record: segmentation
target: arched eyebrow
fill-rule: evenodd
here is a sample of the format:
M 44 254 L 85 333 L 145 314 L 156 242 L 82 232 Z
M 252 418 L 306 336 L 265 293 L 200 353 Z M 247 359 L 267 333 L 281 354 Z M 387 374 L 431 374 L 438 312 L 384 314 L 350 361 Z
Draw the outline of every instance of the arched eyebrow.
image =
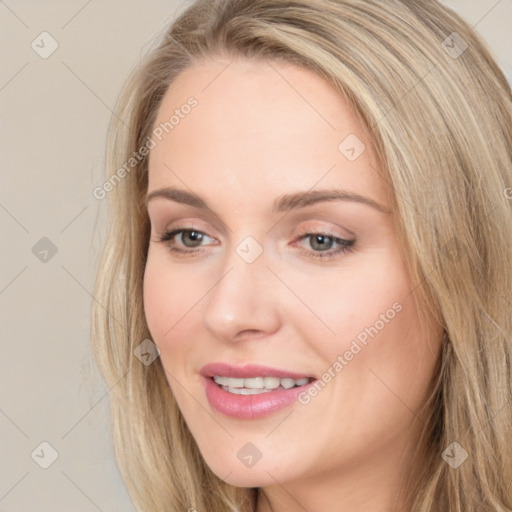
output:
M 366 205 L 382 213 L 389 214 L 391 212 L 374 200 L 362 195 L 340 189 L 323 189 L 297 192 L 280 196 L 273 201 L 272 211 L 276 214 L 307 207 L 321 202 L 334 201 L 340 201 L 353 202 Z M 150 201 L 156 198 L 163 198 L 197 208 L 216 216 L 215 213 L 205 200 L 195 193 L 172 187 L 166 187 L 152 191 L 147 194 L 145 202 L 147 206 Z

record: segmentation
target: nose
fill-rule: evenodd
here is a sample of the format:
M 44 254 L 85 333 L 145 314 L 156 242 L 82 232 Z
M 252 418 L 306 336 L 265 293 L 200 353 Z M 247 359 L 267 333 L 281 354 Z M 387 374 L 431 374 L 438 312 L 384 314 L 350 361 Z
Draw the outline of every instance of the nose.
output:
M 279 300 L 277 296 L 278 283 L 273 273 L 267 268 L 266 263 L 265 253 L 261 254 L 256 260 L 250 263 L 244 260 L 234 249 L 226 259 L 218 278 L 210 291 L 205 298 L 205 304 L 203 312 L 203 323 L 206 329 L 218 339 L 225 342 L 233 342 L 251 338 L 257 338 L 271 334 L 279 329 L 280 320 Z

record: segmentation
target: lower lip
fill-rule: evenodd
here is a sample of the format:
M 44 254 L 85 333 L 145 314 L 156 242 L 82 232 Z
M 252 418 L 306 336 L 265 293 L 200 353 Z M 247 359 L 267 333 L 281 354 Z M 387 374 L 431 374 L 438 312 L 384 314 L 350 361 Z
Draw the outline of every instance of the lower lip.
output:
M 252 395 L 242 395 L 231 393 L 222 389 L 216 384 L 212 378 L 205 377 L 205 386 L 207 399 L 212 407 L 219 412 L 227 416 L 245 419 L 254 419 L 266 416 L 278 411 L 286 407 L 295 402 L 300 394 L 308 389 L 315 381 L 305 385 L 288 389 L 268 392 Z

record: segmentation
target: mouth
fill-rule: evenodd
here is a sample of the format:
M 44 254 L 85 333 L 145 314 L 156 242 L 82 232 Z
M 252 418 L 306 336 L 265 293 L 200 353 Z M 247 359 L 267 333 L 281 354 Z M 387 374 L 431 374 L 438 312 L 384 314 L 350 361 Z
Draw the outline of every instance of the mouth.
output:
M 305 377 L 297 379 L 286 377 L 282 378 L 273 376 L 259 376 L 244 378 L 230 377 L 218 375 L 214 375 L 211 379 L 224 391 L 234 394 L 241 395 L 256 395 L 264 393 L 269 393 L 275 391 L 282 391 L 305 386 L 316 379 L 312 377 Z
M 317 381 L 315 377 L 305 374 L 261 365 L 251 364 L 241 366 L 218 362 L 209 364 L 202 368 L 200 372 L 204 380 L 206 397 L 212 408 L 223 415 L 240 419 L 255 419 L 265 417 L 294 404 L 302 393 L 307 392 L 307 388 Z

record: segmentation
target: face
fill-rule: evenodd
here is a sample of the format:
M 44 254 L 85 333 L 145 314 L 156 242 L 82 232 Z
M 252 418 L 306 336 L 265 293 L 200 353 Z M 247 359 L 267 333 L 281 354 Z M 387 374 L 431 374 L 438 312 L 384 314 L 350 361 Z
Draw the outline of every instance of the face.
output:
M 400 252 L 393 220 L 391 191 L 372 150 L 368 132 L 340 94 L 316 74 L 290 64 L 240 60 L 231 62 L 219 58 L 196 64 L 182 73 L 168 90 L 159 109 L 155 127 L 168 125 L 149 154 L 148 214 L 151 221 L 151 238 L 144 280 L 144 304 L 148 327 L 157 346 L 170 388 L 207 464 L 217 475 L 233 485 L 248 487 L 289 483 L 287 488 L 352 475 L 370 468 L 389 480 L 400 460 L 414 444 L 421 424 L 414 416 L 426 398 L 439 351 L 439 331 L 420 324 L 413 288 Z M 169 129 L 169 119 L 178 109 L 179 120 Z M 194 108 L 184 108 L 190 97 L 195 97 Z

